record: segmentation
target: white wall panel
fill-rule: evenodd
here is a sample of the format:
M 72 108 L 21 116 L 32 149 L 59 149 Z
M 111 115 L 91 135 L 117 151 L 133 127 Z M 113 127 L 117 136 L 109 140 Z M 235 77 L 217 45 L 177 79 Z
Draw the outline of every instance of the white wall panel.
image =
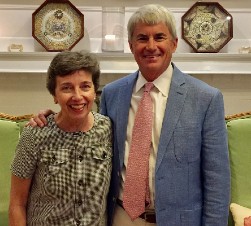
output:
M 251 29 L 249 29 L 251 18 L 251 0 L 224 0 L 218 1 L 233 17 L 233 29 L 234 37 L 221 51 L 223 58 L 217 56 L 214 63 L 212 60 L 201 62 L 198 55 L 191 54 L 191 58 L 185 54 L 192 52 L 191 48 L 181 39 L 181 17 L 195 2 L 191 0 L 169 1 L 171 0 L 155 0 L 154 3 L 160 3 L 169 8 L 174 12 L 176 18 L 179 37 L 179 45 L 177 51 L 178 56 L 174 58 L 178 65 L 188 72 L 191 72 L 196 77 L 218 88 L 223 92 L 225 103 L 226 114 L 233 114 L 238 112 L 251 110 L 251 75 L 249 65 L 251 62 L 250 57 L 242 57 L 241 60 L 232 61 L 232 54 L 235 58 L 238 51 L 241 46 L 251 46 Z M 30 66 L 29 62 L 20 60 L 17 61 L 13 60 L 0 62 L 0 100 L 1 112 L 18 115 L 22 114 L 35 113 L 48 107 L 57 110 L 58 108 L 53 102 L 51 97 L 45 87 L 45 72 L 49 61 L 43 59 L 40 63 L 35 58 L 33 67 Z M 8 46 L 13 43 L 18 44 L 22 44 L 25 52 L 45 52 L 45 49 L 32 38 L 31 15 L 44 1 L 40 0 L 0 0 L 0 54 L 1 60 L 5 52 L 7 58 L 12 56 L 7 54 Z M 101 53 L 102 12 L 100 6 L 126 6 L 125 19 L 125 26 L 128 19 L 138 6 L 153 2 L 149 0 L 72 0 L 71 2 L 85 15 L 85 36 L 74 48 L 73 50 L 86 49 L 96 53 Z M 104 72 L 101 77 L 101 85 L 103 85 L 125 75 L 128 71 L 136 70 L 137 66 L 132 59 L 127 66 L 125 61 L 120 58 L 120 61 L 101 60 L 101 66 L 105 68 Z M 127 43 L 125 29 L 125 54 L 130 52 Z M 11 68 L 17 68 L 17 73 L 12 73 Z M 221 66 L 225 63 L 225 74 Z M 192 68 L 197 62 L 198 68 Z M 110 70 L 105 69 L 110 65 Z M 46 58 L 49 53 L 45 53 Z M 196 69 L 197 73 L 193 73 Z

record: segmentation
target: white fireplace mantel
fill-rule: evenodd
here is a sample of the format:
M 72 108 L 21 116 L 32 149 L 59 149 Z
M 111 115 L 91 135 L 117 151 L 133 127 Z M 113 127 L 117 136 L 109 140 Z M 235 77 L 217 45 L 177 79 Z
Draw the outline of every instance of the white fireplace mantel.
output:
M 241 74 L 251 74 L 251 54 L 220 53 L 175 53 L 173 57 L 173 62 L 183 71 L 190 74 Z M 0 73 L 4 74 L 9 73 L 31 73 L 35 74 L 40 73 L 46 73 L 48 67 L 56 52 L 2 52 L 0 55 Z M 127 74 L 133 72 L 138 69 L 138 68 L 131 53 L 96 53 L 99 60 L 102 74 Z

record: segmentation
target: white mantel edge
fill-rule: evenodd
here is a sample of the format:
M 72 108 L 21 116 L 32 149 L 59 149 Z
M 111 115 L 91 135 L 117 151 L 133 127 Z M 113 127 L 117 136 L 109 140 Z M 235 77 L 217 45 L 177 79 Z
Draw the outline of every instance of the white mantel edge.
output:
M 251 75 L 251 54 L 220 53 L 175 53 L 173 56 L 173 63 L 175 64 L 183 71 L 190 74 L 241 74 L 247 74 Z M 56 52 L 2 52 L 0 55 L 0 73 L 46 73 L 48 67 Z M 138 69 L 137 65 L 131 53 L 95 53 L 100 62 L 101 74 L 126 74 L 134 72 Z

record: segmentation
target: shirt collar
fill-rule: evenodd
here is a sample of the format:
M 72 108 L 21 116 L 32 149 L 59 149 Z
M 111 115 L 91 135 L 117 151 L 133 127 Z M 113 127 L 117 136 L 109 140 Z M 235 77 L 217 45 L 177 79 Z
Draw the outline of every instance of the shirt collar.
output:
M 173 72 L 173 68 L 171 64 L 169 64 L 168 68 L 156 79 L 153 82 L 154 86 L 165 96 L 167 97 L 168 95 L 170 85 Z M 143 76 L 141 72 L 139 70 L 139 75 L 135 86 L 135 90 L 136 94 L 147 82 L 147 81 Z

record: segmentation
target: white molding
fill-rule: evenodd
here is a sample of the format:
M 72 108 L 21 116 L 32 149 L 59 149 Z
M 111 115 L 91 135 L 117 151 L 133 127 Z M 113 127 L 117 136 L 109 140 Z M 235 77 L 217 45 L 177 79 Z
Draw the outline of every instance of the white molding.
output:
M 38 8 L 39 8 L 40 5 L 1 5 L 0 3 L 0 10 L 34 10 L 34 11 Z M 85 11 L 96 12 L 96 11 L 98 12 L 102 11 L 102 7 L 94 6 L 96 7 L 88 6 L 90 7 L 86 6 L 75 6 L 81 11 Z
M 175 53 L 173 56 L 173 62 L 183 71 L 190 74 L 227 74 L 231 75 L 235 74 L 242 75 L 246 74 L 251 75 L 251 54 L 240 54 L 218 53 Z M 46 73 L 48 67 L 56 52 L 21 52 L 15 53 L 4 52 L 0 54 L 0 74 L 11 73 Z M 127 74 L 136 71 L 138 67 L 131 53 L 95 53 L 99 60 L 102 74 Z
M 12 5 L 0 4 L 0 10 L 34 10 L 34 11 L 41 5 Z M 100 12 L 102 11 L 102 7 L 96 6 L 76 6 L 80 11 L 93 12 Z M 224 8 L 230 13 L 251 13 L 251 9 L 247 8 Z M 189 7 L 187 8 L 167 8 L 174 13 L 185 13 L 189 8 Z M 137 7 L 125 7 L 125 11 L 128 12 L 134 12 L 139 8 Z

